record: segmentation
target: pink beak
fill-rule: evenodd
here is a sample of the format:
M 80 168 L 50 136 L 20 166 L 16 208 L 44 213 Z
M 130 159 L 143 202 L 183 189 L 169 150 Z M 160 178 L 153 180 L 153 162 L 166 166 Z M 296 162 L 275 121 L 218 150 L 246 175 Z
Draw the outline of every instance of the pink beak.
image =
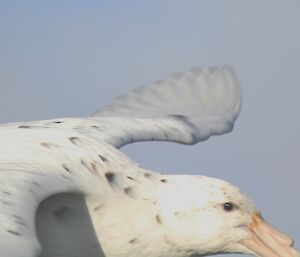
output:
M 251 236 L 247 239 L 243 240 L 242 243 L 245 247 L 249 249 L 259 257 L 300 257 L 300 253 L 293 248 L 293 240 L 289 237 L 287 235 L 283 234 L 274 228 L 265 221 L 263 219 L 258 213 L 253 216 L 253 222 L 246 226 Z

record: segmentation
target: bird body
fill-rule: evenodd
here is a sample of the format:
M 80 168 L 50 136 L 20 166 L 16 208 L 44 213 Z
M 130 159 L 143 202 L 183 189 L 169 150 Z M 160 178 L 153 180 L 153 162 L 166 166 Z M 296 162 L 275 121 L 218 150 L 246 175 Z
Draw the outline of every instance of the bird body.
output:
M 248 253 L 263 257 L 295 257 L 297 253 L 291 246 L 292 240 L 269 226 L 260 216 L 259 211 L 250 199 L 236 187 L 222 180 L 203 176 L 175 175 L 168 175 L 145 169 L 124 155 L 119 148 L 127 144 L 139 141 L 172 141 L 187 144 L 193 144 L 206 139 L 211 136 L 230 132 L 240 110 L 240 98 L 239 89 L 234 76 L 228 67 L 219 69 L 193 70 L 183 73 L 134 91 L 128 95 L 116 99 L 112 104 L 95 113 L 93 117 L 83 118 L 63 118 L 51 120 L 4 124 L 0 126 L 0 256 L 7 257 L 124 257 L 172 257 L 204 256 L 218 253 L 235 252 Z

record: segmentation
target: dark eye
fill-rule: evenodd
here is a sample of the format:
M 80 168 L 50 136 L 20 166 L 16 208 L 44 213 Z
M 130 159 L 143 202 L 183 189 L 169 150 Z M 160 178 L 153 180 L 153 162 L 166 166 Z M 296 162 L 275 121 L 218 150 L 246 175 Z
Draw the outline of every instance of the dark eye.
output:
M 227 202 L 223 204 L 223 207 L 225 211 L 232 211 L 235 207 L 235 205 L 231 202 Z

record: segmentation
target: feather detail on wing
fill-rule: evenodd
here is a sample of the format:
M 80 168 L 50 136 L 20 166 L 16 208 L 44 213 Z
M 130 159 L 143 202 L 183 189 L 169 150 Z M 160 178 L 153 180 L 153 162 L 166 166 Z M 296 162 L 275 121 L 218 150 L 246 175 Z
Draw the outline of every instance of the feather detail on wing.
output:
M 217 135 L 226 133 L 232 130 L 234 122 L 238 116 L 240 111 L 240 90 L 236 79 L 231 69 L 227 67 L 222 68 L 192 69 L 183 73 L 177 73 L 164 80 L 158 81 L 146 86 L 138 88 L 130 93 L 115 99 L 112 104 L 105 107 L 94 113 L 94 116 L 99 118 L 110 117 L 119 117 L 115 121 L 111 119 L 113 125 L 110 134 L 109 142 L 119 147 L 132 142 L 153 140 L 162 141 L 172 141 L 185 144 L 194 144 L 208 138 L 212 135 Z
M 133 189 L 134 178 L 146 179 L 138 167 L 123 154 L 112 146 L 103 142 L 102 133 L 95 128 L 96 124 L 101 125 L 89 119 L 78 119 L 43 121 L 11 124 L 0 126 L 0 257 L 38 257 L 42 251 L 44 256 L 59 256 L 54 254 L 57 249 L 53 244 L 52 238 L 54 233 L 55 238 L 63 243 L 71 241 L 73 245 L 69 243 L 63 250 L 68 253 L 72 252 L 76 243 L 80 249 L 91 244 L 90 240 L 94 231 L 92 227 L 84 227 L 80 230 L 82 235 L 88 235 L 82 241 L 82 237 L 75 237 L 74 242 L 69 238 L 65 242 L 62 231 L 70 231 L 68 227 L 54 225 L 62 223 L 57 222 L 52 226 L 38 218 L 37 209 L 40 203 L 45 203 L 50 196 L 56 196 L 68 193 L 78 199 L 75 195 L 81 196 L 89 214 L 90 203 L 97 201 L 97 205 L 104 203 L 109 196 L 115 195 L 126 198 L 133 197 L 138 188 Z M 98 248 L 94 246 L 90 251 L 98 251 Z M 62 197 L 57 197 L 57 201 L 63 201 Z M 38 219 L 42 225 L 38 230 Z M 80 218 L 78 222 L 86 223 Z M 47 255 L 49 248 L 52 254 Z M 48 216 L 53 217 L 53 211 Z M 40 232 L 44 237 L 38 237 Z M 57 251 L 63 251 L 60 247 Z M 65 256 L 76 256 L 71 254 Z M 91 219 L 88 214 L 87 219 Z
M 68 191 L 68 188 L 72 186 L 71 180 L 60 178 L 53 175 L 35 172 L 27 172 L 15 169 L 15 170 L 0 168 L 0 179 L 1 183 L 0 200 L 1 198 L 0 205 L 1 210 L 0 215 L 0 242 L 1 256 L 6 257 L 35 257 L 39 256 L 41 249 L 40 245 L 37 239 L 35 228 L 35 213 L 39 203 L 48 196 L 60 192 Z

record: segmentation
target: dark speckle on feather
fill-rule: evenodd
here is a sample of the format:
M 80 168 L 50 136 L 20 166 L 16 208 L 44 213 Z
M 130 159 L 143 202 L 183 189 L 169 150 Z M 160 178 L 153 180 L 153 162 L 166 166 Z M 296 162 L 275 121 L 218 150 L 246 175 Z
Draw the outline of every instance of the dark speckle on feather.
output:
M 72 143 L 76 145 L 78 143 L 79 139 L 78 137 L 69 137 L 69 139 Z
M 105 176 L 107 180 L 110 184 L 113 184 L 115 181 L 115 174 L 111 172 L 107 172 L 106 174 L 105 172 Z
M 48 148 L 52 147 L 51 146 L 49 143 L 43 142 L 41 143 L 40 143 L 43 147 Z
M 147 178 L 149 178 L 153 175 L 150 173 L 144 173 L 144 176 Z
M 100 210 L 101 208 L 102 210 L 103 205 L 98 205 L 96 206 L 92 209 L 96 212 Z
M 81 160 L 81 164 L 94 175 L 99 175 L 98 173 L 98 169 L 96 164 L 92 162 L 88 164 L 83 160 Z
M 132 198 L 136 198 L 136 196 L 134 192 L 132 187 L 127 187 L 125 188 L 124 189 L 124 193 L 128 196 Z
M 21 216 L 15 215 L 13 214 L 12 216 L 15 220 L 16 223 L 25 227 L 27 227 L 27 226 L 24 221 L 23 218 L 19 217 Z
M 186 119 L 187 117 L 183 115 L 179 114 L 172 114 L 168 115 L 168 116 L 179 119 Z
M 38 182 L 34 181 L 33 180 L 32 184 L 37 187 L 42 188 L 42 187 Z
M 63 165 L 64 170 L 68 172 L 68 173 L 72 173 L 70 169 L 64 164 Z
M 128 243 L 132 244 L 137 242 L 137 238 L 132 238 L 134 239 L 131 239 Z
M 19 128 L 23 128 L 28 129 L 32 127 L 28 125 L 21 125 L 17 127 Z
M 158 224 L 162 224 L 162 221 L 158 213 L 155 217 L 155 219 Z
M 58 147 L 60 146 L 51 143 L 43 142 L 41 143 L 40 144 L 40 145 L 46 148 L 50 149 L 52 147 Z
M 16 220 L 15 223 L 22 226 L 27 227 L 27 225 L 23 222 L 19 220 Z
M 2 190 L 1 192 L 6 195 L 11 195 L 11 193 L 6 191 L 4 191 Z
M 86 168 L 88 169 L 88 167 L 84 160 L 80 160 L 82 165 Z
M 22 217 L 21 217 L 17 215 L 13 214 L 12 216 L 16 219 L 23 220 Z
M 98 176 L 99 174 L 99 172 L 96 164 L 92 162 L 91 165 L 91 169 L 93 173 L 94 174 Z
M 88 170 L 94 172 L 90 166 L 83 160 L 81 160 L 81 164 Z
M 11 230 L 7 230 L 7 232 L 16 236 L 20 236 L 21 234 L 18 232 Z
M 97 172 L 97 168 L 96 164 L 92 162 L 91 165 L 92 169 L 96 172 Z
M 99 154 L 98 153 L 98 157 L 104 162 L 107 162 L 109 160 L 107 158 Z
M 11 216 L 15 219 L 15 223 L 16 223 L 25 227 L 27 227 L 27 226 L 23 218 L 17 215 L 13 215 Z

